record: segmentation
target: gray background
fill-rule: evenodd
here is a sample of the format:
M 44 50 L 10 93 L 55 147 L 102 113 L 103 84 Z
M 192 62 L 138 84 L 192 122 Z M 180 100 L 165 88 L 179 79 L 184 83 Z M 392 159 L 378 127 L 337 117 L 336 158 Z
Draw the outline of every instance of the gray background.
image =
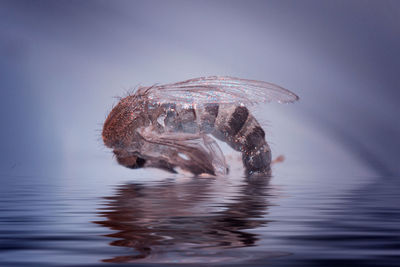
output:
M 274 131 L 283 131 L 300 143 L 297 133 L 300 127 L 313 127 L 348 150 L 352 157 L 356 157 L 383 175 L 392 175 L 399 172 L 398 158 L 400 126 L 398 116 L 399 112 L 400 58 L 398 50 L 400 46 L 400 1 L 0 1 L 0 90 L 1 94 L 0 169 L 1 174 L 28 175 L 53 174 L 91 161 L 97 170 L 102 172 L 97 160 L 107 158 L 111 162 L 110 152 L 103 147 L 100 136 L 101 125 L 115 100 L 113 96 L 123 95 L 137 85 L 173 82 L 204 75 L 228 75 L 277 83 L 297 93 L 302 99 L 295 105 L 286 106 L 270 105 L 275 117 L 264 116 L 274 125 L 278 121 L 285 126 Z

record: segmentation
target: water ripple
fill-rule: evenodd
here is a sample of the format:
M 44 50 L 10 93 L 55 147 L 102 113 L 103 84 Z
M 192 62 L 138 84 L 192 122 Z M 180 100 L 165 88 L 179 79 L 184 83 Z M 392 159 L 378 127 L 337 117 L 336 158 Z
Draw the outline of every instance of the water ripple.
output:
M 0 189 L 0 266 L 94 266 L 98 264 L 121 263 L 158 265 L 163 264 L 244 264 L 248 266 L 264 266 L 268 264 L 275 266 L 396 266 L 399 261 L 400 249 L 400 204 L 397 181 L 393 179 L 381 184 L 382 177 L 360 186 L 346 185 L 344 180 L 339 181 L 325 180 L 324 188 L 295 182 L 288 183 L 284 177 L 268 179 L 249 179 L 237 177 L 221 178 L 192 178 L 119 184 L 111 187 L 105 185 L 94 191 L 91 183 L 77 181 L 68 188 L 62 186 L 37 184 L 33 180 L 30 186 L 20 187 L 16 181 L 11 182 Z M 344 186 L 347 190 L 332 190 L 336 183 L 342 183 L 339 188 Z

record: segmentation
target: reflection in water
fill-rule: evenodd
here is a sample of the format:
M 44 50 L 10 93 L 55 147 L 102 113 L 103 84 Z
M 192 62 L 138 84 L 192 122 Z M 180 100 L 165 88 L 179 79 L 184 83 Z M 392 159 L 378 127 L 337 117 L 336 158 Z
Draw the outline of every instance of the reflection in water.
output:
M 183 183 L 171 181 L 148 185 L 140 184 L 127 184 L 120 186 L 114 196 L 105 198 L 107 201 L 105 210 L 99 214 L 107 220 L 95 222 L 101 225 L 108 227 L 116 232 L 107 236 L 118 238 L 109 245 L 133 248 L 134 252 L 127 256 L 120 256 L 102 261 L 109 262 L 125 262 L 137 260 L 147 260 L 151 257 L 152 261 L 175 256 L 179 253 L 179 258 L 188 257 L 207 257 L 211 255 L 215 255 L 218 249 L 255 246 L 259 235 L 245 231 L 265 225 L 267 221 L 263 218 L 266 213 L 269 204 L 268 197 L 271 190 L 268 186 L 269 178 L 259 177 L 244 180 L 235 187 L 238 191 L 227 193 L 216 184 L 222 182 L 217 179 L 203 178 L 195 178 Z

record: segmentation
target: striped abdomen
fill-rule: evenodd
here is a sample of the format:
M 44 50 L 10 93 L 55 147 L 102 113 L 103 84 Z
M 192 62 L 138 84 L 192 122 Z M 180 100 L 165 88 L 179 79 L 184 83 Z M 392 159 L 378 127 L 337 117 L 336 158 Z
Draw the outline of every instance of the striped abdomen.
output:
M 270 171 L 271 155 L 270 149 L 265 139 L 265 133 L 256 119 L 252 116 L 247 108 L 243 106 L 223 105 L 213 105 L 209 105 L 201 109 L 191 110 L 184 111 L 191 114 L 202 132 L 210 133 L 217 138 L 229 144 L 234 149 L 242 152 L 242 160 L 248 174 L 256 173 L 267 173 Z
M 227 143 L 236 150 L 242 152 L 242 160 L 248 174 L 256 173 L 266 173 L 270 171 L 271 154 L 270 149 L 265 139 L 265 133 L 256 119 L 252 116 L 247 108 L 243 106 L 234 106 L 228 107 L 220 106 L 215 122 L 214 131 L 212 134 L 219 139 Z

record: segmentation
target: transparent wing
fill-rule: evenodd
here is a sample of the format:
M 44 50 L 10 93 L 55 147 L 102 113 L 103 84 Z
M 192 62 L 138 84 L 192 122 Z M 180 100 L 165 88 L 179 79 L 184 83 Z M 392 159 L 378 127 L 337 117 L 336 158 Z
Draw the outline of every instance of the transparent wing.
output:
M 153 86 L 147 89 L 148 98 L 158 103 L 169 103 L 182 104 L 191 106 L 195 104 L 210 104 L 214 103 L 223 104 L 236 104 L 253 105 L 258 103 L 275 101 L 281 103 L 288 103 L 293 102 L 299 99 L 297 95 L 286 89 L 274 84 L 266 82 L 222 76 L 212 76 L 208 77 L 202 77 L 171 84 L 159 85 Z

